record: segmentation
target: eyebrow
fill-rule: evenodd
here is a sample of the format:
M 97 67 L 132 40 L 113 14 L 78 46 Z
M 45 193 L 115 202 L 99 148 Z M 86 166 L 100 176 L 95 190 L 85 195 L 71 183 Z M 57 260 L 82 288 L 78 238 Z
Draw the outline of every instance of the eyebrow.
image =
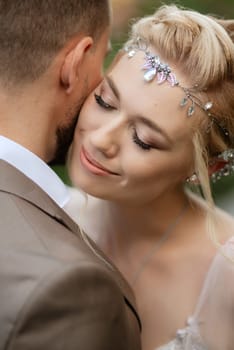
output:
M 137 118 L 138 120 L 146 125 L 155 131 L 159 133 L 171 144 L 172 144 L 172 141 L 166 132 L 162 129 L 154 122 L 150 120 L 149 119 L 144 117 L 145 116 L 138 115 Z
M 120 100 L 120 94 L 118 89 L 113 80 L 108 76 L 105 77 L 105 78 L 109 86 L 117 99 Z
M 172 141 L 166 132 L 159 127 L 156 123 L 145 117 L 141 115 L 138 115 L 136 116 L 137 120 L 138 120 L 152 129 L 157 132 L 164 136 L 169 143 L 172 144 Z M 117 87 L 114 82 L 110 76 L 106 76 L 105 78 L 109 86 L 117 99 L 120 101 L 120 93 Z

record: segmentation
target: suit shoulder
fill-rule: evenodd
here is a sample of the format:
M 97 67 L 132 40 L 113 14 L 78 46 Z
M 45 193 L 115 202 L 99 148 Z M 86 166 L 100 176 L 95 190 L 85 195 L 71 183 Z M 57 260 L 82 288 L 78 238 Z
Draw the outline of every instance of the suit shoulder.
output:
M 53 270 L 36 284 L 18 314 L 17 320 L 8 340 L 8 349 L 40 349 L 45 348 L 53 343 L 56 350 L 59 342 L 63 341 L 64 348 L 74 349 L 78 348 L 85 349 L 85 342 L 88 348 L 91 343 L 90 349 L 108 349 L 107 342 L 110 347 L 110 333 L 114 338 L 120 335 L 119 331 L 126 333 L 127 329 L 124 301 L 121 292 L 109 274 L 98 265 L 85 260 L 77 264 L 68 264 Z M 23 335 L 27 329 L 27 339 L 32 339 L 33 343 L 24 343 L 25 339 Z M 32 344 L 41 344 L 40 348 Z M 120 349 L 123 348 L 121 344 Z

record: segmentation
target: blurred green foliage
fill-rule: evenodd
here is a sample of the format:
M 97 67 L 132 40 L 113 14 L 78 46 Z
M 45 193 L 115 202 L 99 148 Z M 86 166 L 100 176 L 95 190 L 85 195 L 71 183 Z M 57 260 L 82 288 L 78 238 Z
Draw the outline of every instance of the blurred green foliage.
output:
M 173 3 L 177 5 L 196 10 L 202 13 L 207 14 L 215 14 L 221 17 L 226 18 L 233 18 L 234 16 L 234 1 L 232 0 L 225 0 L 221 1 L 213 0 L 195 0 L 171 1 L 165 1 L 149 0 L 145 0 L 147 1 L 142 1 L 140 7 L 140 12 L 143 13 L 148 14 L 152 13 L 154 9 L 163 4 L 171 4 Z
M 71 185 L 69 177 L 67 170 L 68 169 L 64 166 L 61 165 L 57 165 L 52 167 L 53 169 L 66 184 Z

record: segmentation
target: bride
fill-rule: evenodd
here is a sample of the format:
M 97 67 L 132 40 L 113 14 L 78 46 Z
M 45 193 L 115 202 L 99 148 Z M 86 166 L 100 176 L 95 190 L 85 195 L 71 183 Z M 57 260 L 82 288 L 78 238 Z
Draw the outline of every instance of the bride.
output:
M 217 181 L 221 176 L 230 174 L 234 169 L 234 41 L 234 21 L 217 20 L 212 17 L 179 8 L 173 5 L 160 7 L 153 15 L 141 19 L 133 25 L 131 35 L 102 82 L 88 98 L 81 111 L 68 162 L 69 172 L 73 185 L 81 190 L 71 189 L 72 199 L 66 209 L 96 242 L 116 265 L 132 286 L 135 292 L 143 325 L 142 342 L 144 350 L 167 350 L 171 349 L 202 350 L 234 350 L 234 238 L 234 219 L 215 207 L 211 193 L 210 180 Z M 193 193 L 186 188 L 192 184 L 200 188 L 202 196 Z

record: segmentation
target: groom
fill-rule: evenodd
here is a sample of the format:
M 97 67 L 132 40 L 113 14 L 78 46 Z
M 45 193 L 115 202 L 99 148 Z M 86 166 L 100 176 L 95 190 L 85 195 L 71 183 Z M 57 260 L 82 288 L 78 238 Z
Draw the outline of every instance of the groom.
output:
M 63 161 L 72 138 L 79 110 L 85 98 L 100 80 L 102 63 L 108 49 L 110 25 L 110 11 L 108 0 L 0 0 L 0 350 L 107 350 L 140 350 L 139 331 L 139 320 L 137 315 L 131 290 L 120 275 L 91 242 L 87 242 L 77 226 L 65 213 L 62 208 L 69 199 L 65 186 L 47 164 L 53 161 Z

